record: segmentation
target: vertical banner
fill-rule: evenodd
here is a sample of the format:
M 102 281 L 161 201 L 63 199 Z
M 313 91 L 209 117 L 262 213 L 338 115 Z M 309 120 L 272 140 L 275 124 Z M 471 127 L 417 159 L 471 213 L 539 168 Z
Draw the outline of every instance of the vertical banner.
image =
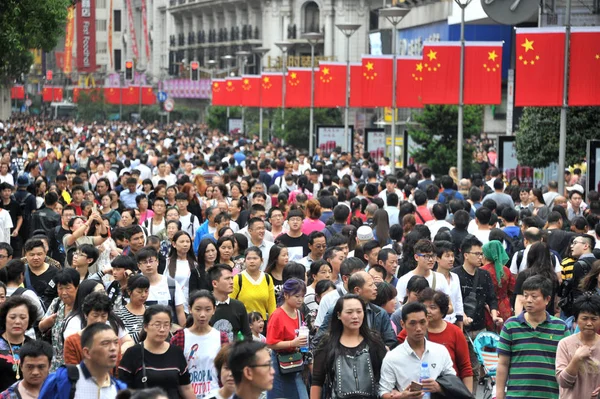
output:
M 113 21 L 113 0 L 109 0 L 109 10 L 108 33 L 108 51 L 109 65 L 109 69 L 112 69 L 113 65 L 113 45 L 112 41 Z
M 379 165 L 381 160 L 385 155 L 386 145 L 386 136 L 385 129 L 379 128 L 366 128 L 365 131 L 365 144 L 366 146 L 365 150 L 368 151 L 372 159 Z
M 132 4 L 131 0 L 127 0 L 126 5 L 127 3 L 128 17 L 128 21 L 130 37 L 131 44 L 135 59 L 139 61 L 139 55 L 135 30 L 135 26 L 134 21 Z
M 67 17 L 66 31 L 65 40 L 65 48 L 63 64 L 64 66 L 62 71 L 66 74 L 70 74 L 72 71 L 72 54 L 74 31 L 74 19 L 75 11 L 74 7 L 69 7 Z
M 77 5 L 77 68 L 79 72 L 93 73 L 96 69 L 96 37 L 95 14 L 95 0 L 81 0 Z
M 143 31 L 143 37 L 142 39 L 145 43 L 145 49 L 147 62 L 149 65 L 150 61 L 150 46 L 148 32 L 147 17 L 146 0 L 141 0 L 141 11 Z

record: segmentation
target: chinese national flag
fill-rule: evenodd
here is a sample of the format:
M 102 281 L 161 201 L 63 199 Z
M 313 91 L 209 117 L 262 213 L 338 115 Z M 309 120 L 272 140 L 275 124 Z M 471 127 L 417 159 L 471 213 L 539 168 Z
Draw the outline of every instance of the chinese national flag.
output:
M 350 69 L 350 98 L 349 103 L 351 108 L 364 108 L 363 102 L 364 98 L 362 88 L 362 81 L 363 77 L 362 72 L 362 63 L 352 63 Z
M 391 107 L 393 94 L 392 92 L 393 86 L 393 56 L 366 56 L 362 58 L 362 83 L 363 107 L 371 108 L 384 107 Z
M 260 100 L 261 92 L 260 88 L 261 84 L 261 76 L 243 76 L 241 88 L 242 88 L 242 106 L 249 107 L 260 107 Z
M 502 42 L 467 42 L 465 48 L 465 57 L 464 104 L 470 104 L 488 105 L 501 103 L 502 65 Z
M 216 79 L 212 81 L 211 89 L 212 87 L 212 106 L 224 106 L 225 88 L 225 81 L 220 79 L 218 80 Z
M 80 91 L 82 89 L 78 88 L 74 88 L 72 93 L 73 95 L 73 102 L 76 103 L 78 102 Z
M 311 68 L 288 68 L 288 72 L 286 76 L 286 87 L 285 106 L 289 108 L 301 108 L 310 107 L 311 99 Z
M 59 87 L 56 87 L 52 88 L 52 101 L 56 102 L 60 102 L 63 101 L 63 89 Z
M 43 88 L 42 97 L 43 102 L 52 102 L 53 100 L 53 92 L 52 87 L 51 87 L 48 86 Z
M 25 95 L 24 86 L 13 86 L 11 89 L 11 99 L 24 99 L 25 97 Z
M 460 56 L 460 42 L 425 42 L 423 49 L 423 63 L 422 100 L 423 104 L 458 104 L 459 100 Z
M 134 105 L 139 104 L 139 87 L 135 86 L 131 86 L 123 89 L 122 100 L 122 104 L 125 105 Z
M 262 80 L 261 87 L 262 107 L 267 108 L 280 108 L 282 105 L 282 90 L 283 74 L 279 73 L 270 73 L 266 74 L 263 74 L 261 78 Z
M 156 97 L 151 87 L 143 87 L 142 90 L 142 104 L 145 105 L 152 105 L 156 103 Z
M 600 28 L 596 27 L 590 27 L 588 28 L 572 28 L 570 39 L 569 90 L 568 97 L 570 106 L 600 106 Z
M 526 106 L 558 106 L 562 105 L 564 81 L 564 62 L 565 28 L 517 28 L 516 33 L 516 68 L 515 105 L 519 107 Z
M 120 88 L 116 88 L 110 87 L 112 88 L 104 88 L 104 98 L 106 103 L 111 104 L 120 104 L 120 93 L 121 89 Z
M 226 106 L 240 106 L 242 99 L 242 82 L 241 78 L 229 78 L 225 80 L 225 94 L 224 98 Z
M 421 83 L 423 79 L 422 75 L 423 63 L 421 57 L 397 57 L 397 75 L 396 98 L 396 106 L 399 108 L 422 108 L 423 106 L 421 99 Z
M 347 75 L 346 64 L 333 62 L 320 62 L 319 69 L 315 74 L 315 107 L 331 108 L 340 107 L 344 107 L 346 103 L 346 85 Z

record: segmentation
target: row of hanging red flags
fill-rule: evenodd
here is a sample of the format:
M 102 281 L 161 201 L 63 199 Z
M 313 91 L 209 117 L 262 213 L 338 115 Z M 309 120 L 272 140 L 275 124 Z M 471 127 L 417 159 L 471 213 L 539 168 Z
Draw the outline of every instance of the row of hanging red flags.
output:
M 562 104 L 562 93 L 564 85 L 564 50 L 565 28 L 525 28 L 517 30 L 516 41 L 517 50 L 515 100 L 515 106 L 557 106 Z M 419 108 L 426 104 L 458 104 L 459 96 L 460 61 L 460 42 L 425 42 L 422 57 L 397 57 L 396 105 L 400 108 Z M 569 86 L 569 106 L 600 105 L 600 28 L 573 28 L 571 35 Z M 502 65 L 502 42 L 467 42 L 465 46 L 464 104 L 492 105 L 501 103 Z M 260 76 L 247 76 L 212 81 L 212 105 L 277 108 L 282 106 L 282 86 L 284 77 L 282 73 L 265 73 Z M 350 89 L 350 107 L 359 108 L 392 107 L 393 59 L 391 55 L 379 56 L 363 56 L 361 62 L 351 64 Z M 315 72 L 315 106 L 327 108 L 346 106 L 346 63 L 321 62 Z M 286 79 L 285 107 L 310 107 L 311 97 L 311 68 L 288 68 Z
M 122 88 L 117 87 L 93 88 L 89 89 L 77 88 L 73 89 L 73 102 L 77 103 L 81 92 L 87 93 L 93 97 L 95 95 L 99 96 L 101 90 L 103 91 L 105 103 L 116 105 L 120 104 L 125 105 L 138 105 L 140 102 L 140 88 L 142 91 L 142 105 L 152 105 L 157 103 L 156 96 L 151 86 L 131 86 Z

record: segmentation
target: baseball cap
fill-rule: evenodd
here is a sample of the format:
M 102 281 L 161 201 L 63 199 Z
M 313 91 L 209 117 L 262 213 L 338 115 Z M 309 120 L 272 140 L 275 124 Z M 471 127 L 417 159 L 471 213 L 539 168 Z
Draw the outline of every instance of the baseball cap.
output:
M 30 185 L 29 178 L 26 176 L 22 175 L 17 178 L 17 185 L 20 187 L 27 187 Z
M 584 188 L 579 184 L 575 184 L 571 186 L 566 188 L 567 191 L 570 192 L 574 191 L 578 192 L 582 194 L 584 193 Z
M 372 240 L 374 237 L 372 229 L 368 226 L 362 225 L 364 226 L 359 227 L 357 231 L 357 236 L 358 240 L 363 241 L 365 241 Z

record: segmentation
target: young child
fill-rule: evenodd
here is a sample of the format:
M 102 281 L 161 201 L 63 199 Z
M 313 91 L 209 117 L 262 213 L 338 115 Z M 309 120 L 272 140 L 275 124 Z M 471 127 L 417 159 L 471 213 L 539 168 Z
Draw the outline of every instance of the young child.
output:
M 261 342 L 266 344 L 266 337 L 262 334 L 264 327 L 264 321 L 261 314 L 258 312 L 252 312 L 248 314 L 250 329 L 252 333 L 253 340 Z

